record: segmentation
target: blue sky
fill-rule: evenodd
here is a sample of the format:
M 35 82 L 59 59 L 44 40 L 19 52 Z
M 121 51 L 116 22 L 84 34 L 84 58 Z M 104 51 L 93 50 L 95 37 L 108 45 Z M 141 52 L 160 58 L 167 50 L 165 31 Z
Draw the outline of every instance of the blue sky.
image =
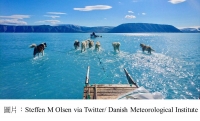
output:
M 84 26 L 115 26 L 119 25 L 123 23 L 149 23 L 166 24 L 173 25 L 178 28 L 187 27 L 193 27 L 200 26 L 200 0 L 0 0 L 0 24 L 19 25 L 47 25 L 68 24 L 72 24 Z

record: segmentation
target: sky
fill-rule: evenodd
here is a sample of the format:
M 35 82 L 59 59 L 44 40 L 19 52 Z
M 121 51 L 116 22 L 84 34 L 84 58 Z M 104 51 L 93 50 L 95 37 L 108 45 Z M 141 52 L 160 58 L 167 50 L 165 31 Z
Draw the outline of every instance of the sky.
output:
M 200 27 L 200 0 L 0 0 L 0 24 L 13 25 L 47 25 L 70 24 L 92 27 L 95 26 L 117 26 L 124 23 L 144 23 L 165 24 L 172 25 L 178 28 L 191 27 Z

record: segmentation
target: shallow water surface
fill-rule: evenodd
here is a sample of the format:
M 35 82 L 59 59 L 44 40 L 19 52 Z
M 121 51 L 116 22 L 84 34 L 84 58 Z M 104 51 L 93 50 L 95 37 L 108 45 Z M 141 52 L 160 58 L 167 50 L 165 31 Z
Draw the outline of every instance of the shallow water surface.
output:
M 74 49 L 73 44 L 75 40 L 83 41 L 89 38 L 89 33 L 43 33 L 0 33 L 0 98 L 3 99 L 82 99 L 83 93 L 83 88 L 85 81 L 87 66 L 90 66 L 90 84 L 128 84 L 123 69 L 126 68 L 139 86 L 143 86 L 151 92 L 160 91 L 166 99 L 199 99 L 200 88 L 199 84 L 200 76 L 200 34 L 170 33 L 140 33 L 136 34 L 128 33 L 118 34 L 102 33 L 103 38 L 95 38 L 94 41 L 100 41 L 101 45 L 101 52 L 96 52 L 93 47 L 82 53 L 78 50 Z M 33 43 L 39 44 L 46 41 L 47 47 L 45 50 L 45 55 L 33 58 L 33 49 L 28 46 Z M 151 46 L 155 51 L 150 55 L 147 53 L 142 53 L 139 43 L 143 43 Z M 111 42 L 119 41 L 121 44 L 119 53 L 114 52 Z

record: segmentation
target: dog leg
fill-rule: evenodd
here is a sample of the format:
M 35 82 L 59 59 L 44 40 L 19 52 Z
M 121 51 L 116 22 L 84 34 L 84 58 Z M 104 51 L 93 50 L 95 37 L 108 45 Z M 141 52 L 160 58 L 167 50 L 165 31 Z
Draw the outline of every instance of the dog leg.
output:
M 151 50 L 148 50 L 148 53 L 151 54 Z
M 145 47 L 142 48 L 143 54 L 145 50 Z
M 114 50 L 116 53 L 116 47 L 114 45 Z

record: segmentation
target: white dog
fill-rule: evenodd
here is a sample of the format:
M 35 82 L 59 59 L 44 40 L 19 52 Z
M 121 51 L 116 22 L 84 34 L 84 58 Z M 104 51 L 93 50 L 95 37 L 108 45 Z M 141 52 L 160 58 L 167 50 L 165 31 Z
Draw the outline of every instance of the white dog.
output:
M 112 44 L 115 52 L 118 50 L 120 53 L 119 46 L 120 48 L 120 43 L 118 42 L 113 42 Z
M 86 41 L 82 41 L 81 44 L 81 52 L 86 51 L 87 43 L 87 39 Z
M 101 46 L 99 41 L 97 41 L 95 45 L 95 50 L 98 51 L 100 50 L 100 46 Z

